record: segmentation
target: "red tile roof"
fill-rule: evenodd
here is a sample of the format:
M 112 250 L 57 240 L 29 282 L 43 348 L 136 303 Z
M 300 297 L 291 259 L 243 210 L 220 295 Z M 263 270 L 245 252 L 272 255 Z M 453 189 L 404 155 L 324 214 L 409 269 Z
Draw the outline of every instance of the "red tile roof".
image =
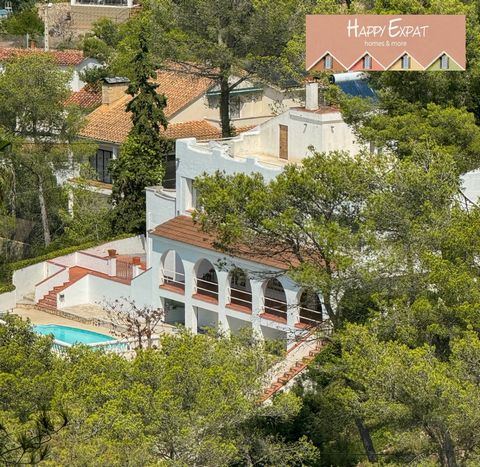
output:
M 88 86 L 86 86 L 78 92 L 73 92 L 65 102 L 66 105 L 77 105 L 82 108 L 87 109 L 91 109 L 96 107 L 101 104 L 102 100 L 101 92 L 94 89 Z
M 56 63 L 60 66 L 72 66 L 79 65 L 85 58 L 82 50 L 53 50 L 46 52 L 44 50 L 35 48 L 26 49 L 16 48 L 0 48 L 0 62 L 5 61 L 20 56 L 30 54 L 45 54 L 53 57 Z
M 131 97 L 126 95 L 110 105 L 103 104 L 90 114 L 87 118 L 87 125 L 80 131 L 80 136 L 91 138 L 95 140 L 112 142 L 120 144 L 125 140 L 132 126 L 130 114 L 126 113 L 125 108 Z M 210 79 L 189 75 L 180 72 L 160 70 L 155 81 L 159 84 L 158 91 L 165 94 L 167 98 L 166 117 L 170 118 L 180 111 L 193 101 L 205 94 L 213 83 Z M 187 137 L 197 137 L 204 139 L 211 137 L 219 137 L 219 132 L 214 126 L 202 121 L 191 121 L 183 123 L 176 123 L 169 126 L 166 132 L 167 136 L 173 139 Z
M 200 226 L 194 222 L 190 216 L 178 216 L 156 227 L 150 231 L 151 234 L 186 244 L 213 251 L 224 253 L 215 247 L 215 235 L 202 231 Z M 295 264 L 296 260 L 288 261 L 283 258 L 274 257 L 270 250 L 268 255 L 260 256 L 250 253 L 247 245 L 241 246 L 238 245 L 233 256 L 261 264 L 284 270 L 288 269 L 292 263 Z
M 216 139 L 221 138 L 221 130 L 207 122 L 206 120 L 200 120 L 196 121 L 190 121 L 179 123 L 170 124 L 164 134 L 170 139 L 177 139 L 194 137 L 200 140 Z

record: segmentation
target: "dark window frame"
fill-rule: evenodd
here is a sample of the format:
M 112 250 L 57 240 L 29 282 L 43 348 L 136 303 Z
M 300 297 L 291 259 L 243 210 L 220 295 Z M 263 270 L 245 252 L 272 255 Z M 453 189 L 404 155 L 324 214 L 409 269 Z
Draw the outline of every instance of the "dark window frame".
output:
M 96 172 L 97 176 L 97 180 L 106 183 L 111 184 L 112 180 L 111 175 L 108 170 L 108 166 L 110 162 L 113 158 L 113 151 L 99 148 L 96 153 L 92 161 L 92 165 Z M 100 160 L 103 162 L 100 164 Z

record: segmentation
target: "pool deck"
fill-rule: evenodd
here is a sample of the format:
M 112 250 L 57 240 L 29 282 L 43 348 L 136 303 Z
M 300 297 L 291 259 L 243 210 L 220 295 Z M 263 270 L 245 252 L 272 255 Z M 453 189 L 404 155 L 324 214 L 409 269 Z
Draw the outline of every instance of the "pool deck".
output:
M 89 304 L 65 308 L 64 310 L 72 314 L 85 319 L 99 319 L 99 324 L 97 325 L 84 323 L 42 311 L 32 306 L 24 306 L 15 308 L 13 314 L 20 316 L 24 320 L 29 319 L 32 324 L 52 324 L 68 326 L 91 331 L 103 333 L 118 338 L 112 331 L 111 327 L 103 323 L 108 323 L 110 320 L 106 312 L 100 307 L 96 305 L 87 305 Z M 155 328 L 156 334 L 170 334 L 174 332 L 175 327 L 166 323 L 162 323 Z
M 91 331 L 107 334 L 113 337 L 115 336 L 108 327 L 91 325 L 68 319 L 48 313 L 32 308 L 31 309 L 23 308 L 15 308 L 13 314 L 17 315 L 25 320 L 29 319 L 32 324 L 52 324 L 68 326 Z

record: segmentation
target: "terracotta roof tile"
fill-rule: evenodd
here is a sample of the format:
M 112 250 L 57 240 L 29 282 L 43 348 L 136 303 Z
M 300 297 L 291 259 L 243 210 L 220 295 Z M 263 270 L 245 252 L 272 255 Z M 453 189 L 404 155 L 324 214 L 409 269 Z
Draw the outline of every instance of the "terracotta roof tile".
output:
M 0 62 L 8 60 L 18 56 L 33 54 L 42 54 L 52 56 L 59 66 L 73 66 L 78 65 L 85 59 L 83 51 L 79 50 L 53 50 L 46 52 L 41 49 L 32 48 L 28 49 L 14 48 L 0 48 Z
M 204 120 L 197 121 L 191 121 L 173 124 L 169 125 L 165 133 L 166 136 L 171 139 L 175 139 L 195 137 L 199 140 L 214 139 L 221 138 L 221 130 Z
M 77 105 L 82 108 L 87 109 L 91 109 L 96 107 L 101 104 L 102 100 L 101 92 L 95 90 L 89 86 L 85 86 L 84 88 L 78 91 L 71 94 L 65 102 L 66 105 Z
M 192 218 L 188 216 L 178 216 L 156 227 L 150 231 L 151 234 L 186 244 L 213 251 L 216 251 L 225 254 L 214 247 L 215 240 L 215 236 L 209 233 L 202 231 L 200 226 L 194 222 Z M 268 256 L 258 256 L 247 253 L 249 250 L 248 245 L 237 249 L 234 256 L 265 265 L 284 270 L 288 269 L 292 263 L 281 259 L 277 259 L 271 254 Z
M 125 108 L 131 97 L 126 95 L 112 104 L 103 104 L 90 114 L 87 118 L 87 123 L 80 133 L 81 136 L 101 141 L 107 141 L 121 144 L 127 136 L 132 126 L 130 114 L 126 113 Z M 178 72 L 162 70 L 158 72 L 156 81 L 159 85 L 158 92 L 164 93 L 167 98 L 166 115 L 169 119 L 194 100 L 206 93 L 212 83 L 210 79 L 196 77 Z M 187 137 L 198 137 L 204 139 L 208 137 L 220 137 L 217 129 L 206 122 L 192 121 L 188 122 L 171 124 L 167 130 L 167 135 L 173 139 Z

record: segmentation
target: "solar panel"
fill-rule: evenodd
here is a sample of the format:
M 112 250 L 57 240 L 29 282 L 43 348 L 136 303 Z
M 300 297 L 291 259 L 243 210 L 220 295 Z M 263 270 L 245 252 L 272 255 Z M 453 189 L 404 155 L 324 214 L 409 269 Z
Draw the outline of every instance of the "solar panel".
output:
M 362 97 L 367 98 L 378 99 L 376 94 L 365 79 L 355 79 L 355 80 L 339 82 L 336 83 L 345 94 L 356 97 Z

